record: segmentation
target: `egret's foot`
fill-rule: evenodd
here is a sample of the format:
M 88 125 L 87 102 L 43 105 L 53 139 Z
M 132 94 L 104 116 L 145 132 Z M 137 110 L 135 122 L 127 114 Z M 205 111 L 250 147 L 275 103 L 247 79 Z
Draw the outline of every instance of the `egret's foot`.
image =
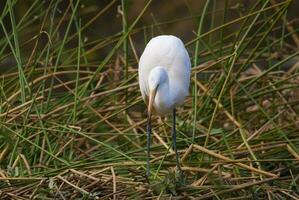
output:
M 183 173 L 181 169 L 180 168 L 176 166 L 174 170 L 175 174 L 176 179 L 177 178 L 181 178 L 180 177 L 182 174 Z
M 151 174 L 149 169 L 146 169 L 145 174 L 145 176 L 144 176 L 146 180 L 147 183 L 150 183 Z
M 177 167 L 175 167 L 175 169 L 174 173 L 177 185 L 184 185 L 184 184 L 186 181 L 186 175 L 184 171 Z

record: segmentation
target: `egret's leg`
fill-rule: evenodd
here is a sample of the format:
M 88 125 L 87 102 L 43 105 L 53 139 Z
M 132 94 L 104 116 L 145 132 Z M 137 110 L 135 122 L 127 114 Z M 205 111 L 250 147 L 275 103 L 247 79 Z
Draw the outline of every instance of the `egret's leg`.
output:
M 151 123 L 150 119 L 148 119 L 147 128 L 147 163 L 146 174 L 148 178 L 150 175 L 150 147 L 151 139 L 150 141 L 151 137 L 150 139 L 151 135 Z
M 173 148 L 175 152 L 176 158 L 176 165 L 179 172 L 181 171 L 179 160 L 179 156 L 177 151 L 176 140 L 176 110 L 174 107 L 173 111 L 173 115 L 172 118 L 173 116 L 172 124 L 173 122 L 172 127 L 172 136 L 173 144 Z

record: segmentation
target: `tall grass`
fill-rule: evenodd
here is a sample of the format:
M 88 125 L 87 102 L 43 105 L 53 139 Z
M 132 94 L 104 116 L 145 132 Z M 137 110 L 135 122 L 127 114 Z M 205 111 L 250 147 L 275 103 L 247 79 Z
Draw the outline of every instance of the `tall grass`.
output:
M 0 18 L 0 168 L 0 199 L 144 199 L 188 198 L 202 199 L 299 199 L 299 159 L 298 88 L 299 80 L 298 21 L 288 17 L 289 10 L 295 4 L 295 0 L 273 1 L 255 1 L 247 8 L 243 8 L 241 3 L 236 4 L 232 1 L 202 1 L 203 8 L 195 11 L 189 1 L 179 3 L 187 9 L 182 17 L 174 16 L 168 21 L 155 16 L 154 8 L 158 5 L 167 12 L 168 6 L 156 1 L 145 1 L 143 7 L 134 8 L 136 2 L 124 0 L 115 0 L 100 6 L 80 0 L 72 1 L 31 1 L 31 5 L 22 11 L 25 2 L 8 0 L 4 3 Z M 151 163 L 152 178 L 145 177 L 146 154 L 146 107 L 141 98 L 138 85 L 137 73 L 138 57 L 149 39 L 159 33 L 171 34 L 168 28 L 181 23 L 194 24 L 189 30 L 178 28 L 187 47 L 193 64 L 191 79 L 190 94 L 182 107 L 178 108 L 177 127 L 179 151 L 183 172 L 178 178 L 175 168 L 174 152 L 171 147 L 171 124 L 168 118 L 153 117 L 153 139 Z M 118 27 L 117 31 L 109 32 L 109 27 Z M 147 18 L 152 12 L 151 23 Z

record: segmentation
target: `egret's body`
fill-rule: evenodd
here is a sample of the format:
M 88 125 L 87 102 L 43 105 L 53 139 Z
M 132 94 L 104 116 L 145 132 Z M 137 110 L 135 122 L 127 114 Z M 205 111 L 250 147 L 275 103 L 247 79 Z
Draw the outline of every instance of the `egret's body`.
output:
M 190 78 L 191 65 L 189 56 L 182 41 L 178 38 L 174 36 L 162 35 L 163 36 L 158 36 L 150 40 L 145 49 L 140 59 L 138 73 L 139 71 L 139 83 L 142 96 L 148 106 L 148 151 L 149 153 L 150 133 L 151 129 L 150 124 L 150 119 L 153 107 L 157 114 L 161 115 L 165 115 L 172 112 L 173 114 L 173 127 L 172 131 L 173 139 L 173 146 L 176 153 L 178 169 L 179 167 L 178 156 L 176 148 L 175 119 L 175 107 L 181 105 L 188 94 Z M 148 162 L 148 174 L 149 176 L 149 160 Z

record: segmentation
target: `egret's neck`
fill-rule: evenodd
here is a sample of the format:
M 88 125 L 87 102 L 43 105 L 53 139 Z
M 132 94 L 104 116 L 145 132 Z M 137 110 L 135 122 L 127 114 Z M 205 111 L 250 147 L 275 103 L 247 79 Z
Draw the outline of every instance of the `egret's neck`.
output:
M 163 67 L 157 66 L 150 71 L 148 83 L 149 83 L 149 89 L 152 90 L 156 90 L 156 96 L 154 102 L 154 108 L 155 106 L 157 112 L 163 114 L 169 112 L 174 106 L 172 94 L 170 90 L 169 79 L 168 73 Z

